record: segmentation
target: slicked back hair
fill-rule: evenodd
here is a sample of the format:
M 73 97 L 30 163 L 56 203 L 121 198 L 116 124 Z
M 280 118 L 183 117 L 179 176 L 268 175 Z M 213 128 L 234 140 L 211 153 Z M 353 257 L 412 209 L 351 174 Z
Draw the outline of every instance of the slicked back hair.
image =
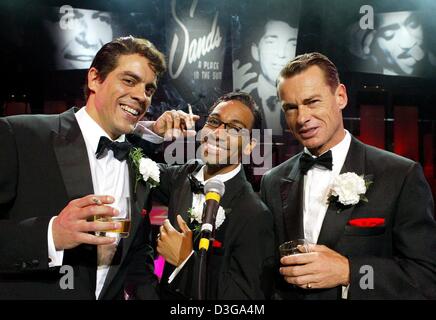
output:
M 290 78 L 301 73 L 307 69 L 312 66 L 317 66 L 323 71 L 326 83 L 330 86 L 333 93 L 340 83 L 339 75 L 336 67 L 333 62 L 324 55 L 320 53 L 316 52 L 302 54 L 296 57 L 287 63 L 280 73 L 280 77 L 285 79 Z
M 97 53 L 93 60 L 90 68 L 94 67 L 97 69 L 99 78 L 103 82 L 109 73 L 113 71 L 118 66 L 119 56 L 137 54 L 142 56 L 150 61 L 150 66 L 155 73 L 157 77 L 161 76 L 166 69 L 165 57 L 151 42 L 145 39 L 130 36 L 126 37 L 121 37 L 103 45 L 101 49 Z M 84 88 L 85 100 L 88 99 L 90 92 L 87 80 Z

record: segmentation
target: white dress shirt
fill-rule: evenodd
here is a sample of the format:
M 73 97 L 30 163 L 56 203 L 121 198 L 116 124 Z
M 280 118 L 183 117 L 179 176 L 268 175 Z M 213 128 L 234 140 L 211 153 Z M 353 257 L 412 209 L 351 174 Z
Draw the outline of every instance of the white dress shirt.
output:
M 95 155 L 101 135 L 107 137 L 112 140 L 108 135 L 89 115 L 86 111 L 86 108 L 82 108 L 75 115 L 84 138 L 89 159 L 94 192 L 94 194 L 101 195 L 112 195 L 116 201 L 110 205 L 120 210 L 120 218 L 125 214 L 125 207 L 121 198 L 130 197 L 130 190 L 128 166 L 126 160 L 120 161 L 115 158 L 112 150 L 108 150 L 107 154 L 98 160 Z M 100 260 L 97 269 L 96 298 L 98 298 L 110 267 L 110 259 L 103 264 Z M 125 135 L 122 135 L 114 141 L 125 142 Z M 117 234 L 112 234 L 107 236 L 117 237 L 117 245 L 120 239 Z
M 328 208 L 328 196 L 332 182 L 339 175 L 347 156 L 351 141 L 351 136 L 347 130 L 345 130 L 345 138 L 338 144 L 330 149 L 332 153 L 333 163 L 332 171 L 321 166 L 315 165 L 310 169 L 304 177 L 303 206 L 303 215 L 304 237 L 311 243 L 316 244 L 320 233 L 324 218 Z M 345 299 L 347 298 L 348 287 L 342 287 L 342 298 Z M 312 156 L 309 150 L 305 147 L 304 152 Z
M 240 163 L 236 168 L 227 173 L 214 176 L 213 178 L 219 180 L 223 183 L 233 178 L 239 173 L 242 168 L 242 166 Z M 191 205 L 192 210 L 203 210 L 203 206 L 205 202 L 205 194 L 194 194 L 193 192 L 192 207 Z M 190 254 L 172 273 L 169 277 L 168 283 L 171 283 L 175 277 L 183 267 L 192 255 L 194 251 L 194 249 Z M 200 182 L 205 183 L 207 180 L 204 179 L 204 175 L 205 165 L 196 173 L 195 178 Z M 220 207 L 221 211 L 223 209 Z
M 89 115 L 84 107 L 79 110 L 75 115 L 86 145 L 92 179 L 94 194 L 99 195 L 110 195 L 114 197 L 115 201 L 111 205 L 120 211 L 120 218 L 125 214 L 125 202 L 127 197 L 130 197 L 130 188 L 128 166 L 126 160 L 120 161 L 115 158 L 112 150 L 108 150 L 107 154 L 98 160 L 95 155 L 101 135 L 110 138 L 108 135 Z M 107 255 L 103 258 L 99 253 L 98 261 L 96 283 L 96 298 L 98 298 L 110 267 L 110 262 L 120 239 L 118 234 L 111 233 L 106 236 L 117 237 L 116 245 L 113 245 L 111 255 Z M 56 251 L 53 239 L 52 230 L 53 217 L 50 221 L 47 234 L 48 242 L 48 252 L 50 260 L 49 267 L 60 266 L 63 260 L 63 250 Z M 141 129 L 143 138 L 150 136 L 155 136 L 156 143 L 159 137 L 146 128 L 150 123 L 142 122 Z M 114 141 L 122 142 L 125 141 L 125 134 Z M 102 252 L 101 248 L 99 246 L 98 251 Z
M 347 130 L 344 139 L 337 145 L 330 149 L 332 153 L 333 163 L 332 171 L 321 166 L 315 165 L 310 169 L 304 177 L 304 188 L 303 195 L 304 199 L 303 204 L 303 222 L 305 239 L 312 243 L 316 244 L 318 239 L 323 222 L 328 206 L 328 194 L 332 183 L 335 177 L 339 175 L 345 161 L 351 142 L 351 136 Z M 312 156 L 309 150 L 305 147 L 304 152 Z

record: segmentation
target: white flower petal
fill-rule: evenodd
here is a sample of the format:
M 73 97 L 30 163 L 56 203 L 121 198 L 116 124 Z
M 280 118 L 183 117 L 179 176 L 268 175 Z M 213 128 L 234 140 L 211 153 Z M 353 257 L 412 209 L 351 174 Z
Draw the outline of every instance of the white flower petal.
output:
M 142 176 L 144 181 L 148 181 L 150 178 L 159 184 L 160 180 L 160 173 L 158 165 L 155 162 L 148 158 L 141 158 L 139 164 L 139 170 Z
M 365 182 L 363 178 L 352 172 L 347 172 L 336 177 L 332 184 L 331 191 L 332 195 L 337 196 L 340 203 L 347 205 L 352 205 L 357 204 L 360 200 L 360 196 L 366 192 Z
M 195 220 L 200 223 L 202 223 L 202 215 L 203 211 L 201 206 L 197 206 L 193 208 L 192 209 L 192 214 L 191 221 Z
M 215 229 L 217 229 L 221 226 L 225 219 L 226 218 L 224 209 L 220 206 L 219 206 L 215 223 Z
M 203 205 L 199 205 L 194 207 L 191 210 L 191 223 L 194 219 L 195 220 L 201 224 L 202 223 L 203 209 Z M 217 229 L 221 226 L 225 219 L 226 218 L 224 209 L 220 206 L 219 207 L 217 213 L 215 224 L 215 229 Z M 202 203 L 204 203 L 204 197 L 203 195 Z

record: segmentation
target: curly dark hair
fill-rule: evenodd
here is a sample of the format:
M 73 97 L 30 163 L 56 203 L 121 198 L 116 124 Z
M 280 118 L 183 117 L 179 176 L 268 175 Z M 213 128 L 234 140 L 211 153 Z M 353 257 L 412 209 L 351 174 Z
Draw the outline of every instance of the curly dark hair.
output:
M 219 103 L 227 101 L 236 100 L 240 102 L 249 108 L 252 113 L 253 117 L 253 123 L 251 129 L 261 129 L 262 119 L 260 111 L 255 101 L 250 94 L 240 91 L 235 91 L 223 95 L 217 99 L 209 110 L 209 113 L 211 113 Z

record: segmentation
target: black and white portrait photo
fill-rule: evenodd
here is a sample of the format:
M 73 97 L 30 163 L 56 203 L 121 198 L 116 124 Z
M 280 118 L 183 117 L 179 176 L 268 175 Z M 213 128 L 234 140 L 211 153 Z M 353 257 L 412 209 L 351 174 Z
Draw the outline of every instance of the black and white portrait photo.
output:
M 93 58 L 102 45 L 112 40 L 114 36 L 112 23 L 113 19 L 112 14 L 108 12 L 76 8 L 66 5 L 61 7 L 51 8 L 51 12 L 50 17 L 44 21 L 44 25 L 51 38 L 55 48 L 54 57 L 55 55 L 56 68 L 60 70 L 79 69 L 88 69 Z
M 234 17 L 233 26 L 233 42 L 234 46 L 233 57 L 233 88 L 249 93 L 253 96 L 262 111 L 264 129 L 272 129 L 273 135 L 282 135 L 284 126 L 282 111 L 277 99 L 276 86 L 276 80 L 280 71 L 291 58 L 295 57 L 298 37 L 299 11 L 299 5 L 291 6 L 296 10 L 280 10 L 280 6 L 275 7 L 268 5 L 253 18 L 247 19 L 243 17 Z
M 377 73 L 385 75 L 404 76 L 427 77 L 434 77 L 433 71 L 435 70 L 436 64 L 434 53 L 431 49 L 436 37 L 435 32 L 431 30 L 431 17 L 429 13 L 418 11 L 400 11 L 396 12 L 390 12 L 376 13 L 374 16 L 374 29 L 362 29 L 358 22 L 349 27 L 348 34 L 348 50 L 356 60 L 350 64 L 350 68 L 363 72 L 373 73 Z

